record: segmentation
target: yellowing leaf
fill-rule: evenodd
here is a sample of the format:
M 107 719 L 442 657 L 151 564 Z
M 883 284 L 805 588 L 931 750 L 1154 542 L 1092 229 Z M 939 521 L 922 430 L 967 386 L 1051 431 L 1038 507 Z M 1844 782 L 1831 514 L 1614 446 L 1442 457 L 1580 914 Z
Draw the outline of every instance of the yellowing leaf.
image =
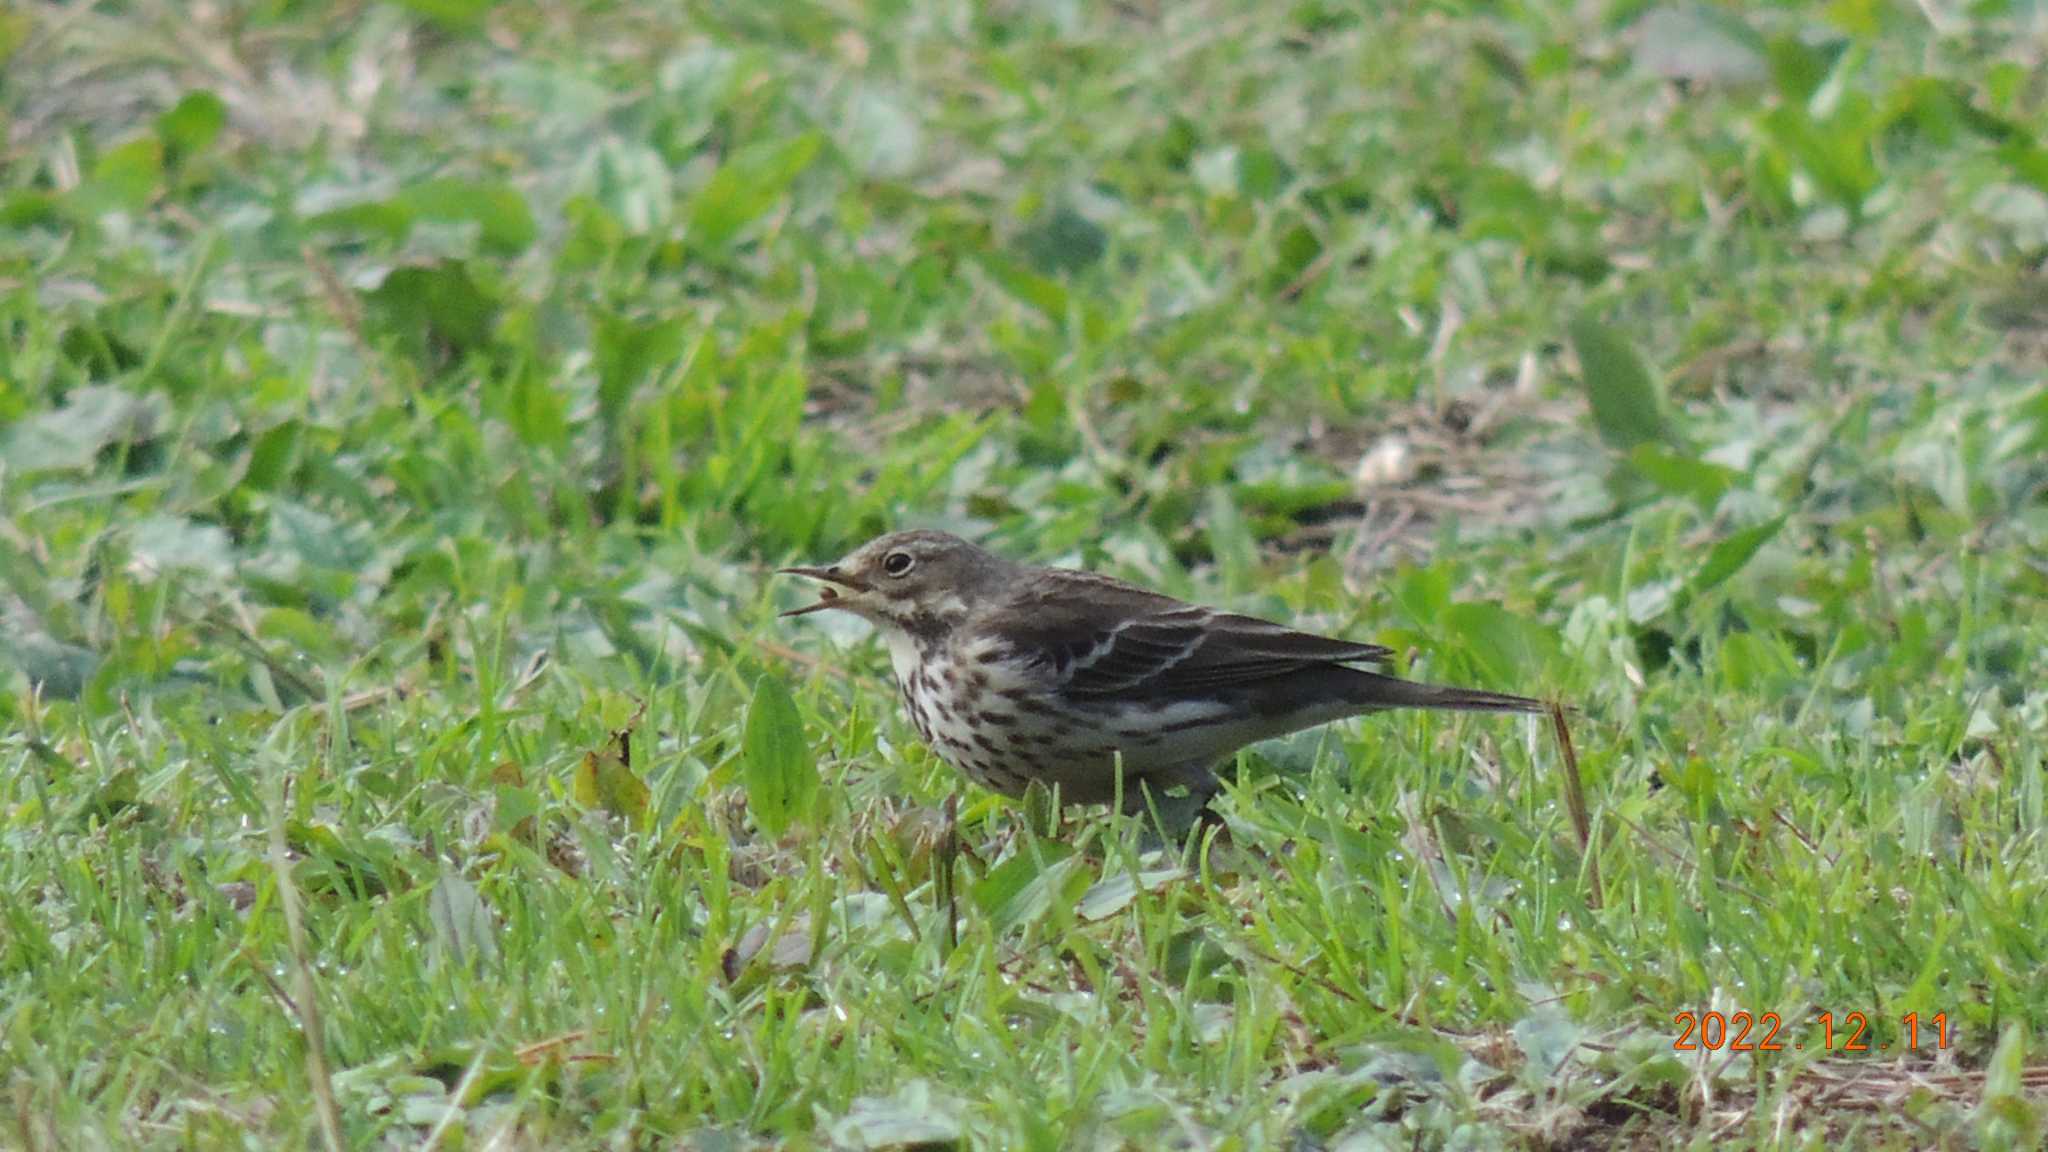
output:
M 576 769 L 572 783 L 572 796 L 580 806 L 603 809 L 632 823 L 638 823 L 648 808 L 650 796 L 648 787 L 631 769 L 631 726 L 614 731 L 604 747 L 586 753 Z
M 530 843 L 534 840 L 535 816 L 539 809 L 539 796 L 533 789 L 527 787 L 523 772 L 518 762 L 507 760 L 496 765 L 491 774 L 495 797 L 494 824 L 499 831 L 508 831 L 511 838 Z

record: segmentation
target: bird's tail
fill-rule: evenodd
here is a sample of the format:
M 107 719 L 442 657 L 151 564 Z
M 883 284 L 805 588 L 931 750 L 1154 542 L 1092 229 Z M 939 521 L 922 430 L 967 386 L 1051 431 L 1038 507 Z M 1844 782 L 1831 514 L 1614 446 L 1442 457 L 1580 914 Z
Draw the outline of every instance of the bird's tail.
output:
M 1490 691 L 1413 681 L 1354 669 L 1355 677 L 1348 686 L 1350 699 L 1361 706 L 1374 709 L 1413 708 L 1468 711 L 1539 713 L 1549 711 L 1549 704 L 1535 699 Z

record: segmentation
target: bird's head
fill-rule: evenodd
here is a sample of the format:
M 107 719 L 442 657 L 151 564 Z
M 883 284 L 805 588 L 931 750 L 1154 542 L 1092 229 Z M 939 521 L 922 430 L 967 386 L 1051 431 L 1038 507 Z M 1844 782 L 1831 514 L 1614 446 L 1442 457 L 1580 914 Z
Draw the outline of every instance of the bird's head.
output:
M 941 634 L 966 615 L 973 600 L 1002 584 L 1015 565 L 965 540 L 943 532 L 919 530 L 878 536 L 830 566 L 784 568 L 780 572 L 809 578 L 824 584 L 818 602 L 783 613 L 786 618 L 831 609 L 852 612 L 879 626 L 921 635 Z

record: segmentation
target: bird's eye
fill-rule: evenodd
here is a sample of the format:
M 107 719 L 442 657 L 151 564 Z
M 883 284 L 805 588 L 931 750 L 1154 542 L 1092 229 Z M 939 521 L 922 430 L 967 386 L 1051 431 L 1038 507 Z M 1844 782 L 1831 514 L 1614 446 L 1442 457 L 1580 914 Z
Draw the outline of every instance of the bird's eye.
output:
M 893 577 L 901 577 L 910 572 L 914 565 L 914 559 L 909 553 L 900 551 L 888 554 L 883 561 L 883 569 L 886 574 Z

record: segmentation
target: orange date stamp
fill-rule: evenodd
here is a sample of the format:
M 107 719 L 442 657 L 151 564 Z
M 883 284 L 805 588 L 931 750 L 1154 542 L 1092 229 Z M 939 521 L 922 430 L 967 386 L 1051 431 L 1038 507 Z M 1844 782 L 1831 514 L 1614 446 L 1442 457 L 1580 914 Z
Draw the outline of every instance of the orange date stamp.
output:
M 1917 1012 L 1900 1015 L 1895 1039 L 1876 1039 L 1869 1015 L 1859 1011 L 1839 1016 L 1830 1012 L 1817 1013 L 1805 1020 L 1788 1021 L 1775 1012 L 1756 1014 L 1740 1010 L 1729 1013 L 1681 1011 L 1672 1018 L 1679 1031 L 1673 1042 L 1674 1051 L 1774 1052 L 1813 1049 L 1829 1052 L 1937 1051 L 1950 1049 L 1955 1037 L 1947 1013 L 1924 1016 Z

